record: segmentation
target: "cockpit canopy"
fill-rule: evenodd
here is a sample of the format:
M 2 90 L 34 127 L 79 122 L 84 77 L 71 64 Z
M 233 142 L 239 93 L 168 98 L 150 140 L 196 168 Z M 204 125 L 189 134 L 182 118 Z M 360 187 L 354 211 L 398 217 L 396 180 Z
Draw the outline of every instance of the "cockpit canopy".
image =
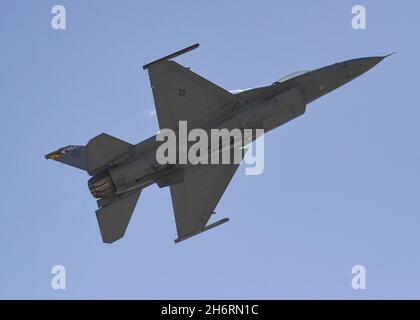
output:
M 287 75 L 274 82 L 273 84 L 277 84 L 282 83 L 286 81 L 296 77 L 304 74 L 310 72 L 310 70 L 300 70 L 302 71 L 297 71 Z
M 273 85 L 282 83 L 286 81 L 296 77 L 302 75 L 311 71 L 312 70 L 300 70 L 302 71 L 297 71 L 287 75 L 274 82 Z M 242 92 L 252 89 L 253 88 L 250 88 L 246 89 L 241 89 L 233 90 L 229 90 L 229 92 L 235 95 L 236 95 Z

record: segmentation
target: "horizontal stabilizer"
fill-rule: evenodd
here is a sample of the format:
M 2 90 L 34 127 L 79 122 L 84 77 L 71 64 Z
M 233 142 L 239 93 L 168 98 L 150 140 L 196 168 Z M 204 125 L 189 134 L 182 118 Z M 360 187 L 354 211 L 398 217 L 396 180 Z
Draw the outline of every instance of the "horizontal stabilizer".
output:
M 87 169 L 88 173 L 92 175 L 95 172 L 110 163 L 111 161 L 120 156 L 125 152 L 129 150 L 133 145 L 129 143 L 116 138 L 104 133 L 102 133 L 89 141 L 86 147 Z
M 137 191 L 132 192 L 120 199 L 115 201 L 108 205 L 97 210 L 96 209 L 96 214 L 103 242 L 107 243 L 111 243 L 123 237 L 128 225 L 137 202 L 141 192 L 141 189 L 135 190 Z
M 85 146 L 68 145 L 70 146 L 63 147 L 46 155 L 45 154 L 45 158 L 57 161 L 86 171 L 87 170 L 86 151 Z

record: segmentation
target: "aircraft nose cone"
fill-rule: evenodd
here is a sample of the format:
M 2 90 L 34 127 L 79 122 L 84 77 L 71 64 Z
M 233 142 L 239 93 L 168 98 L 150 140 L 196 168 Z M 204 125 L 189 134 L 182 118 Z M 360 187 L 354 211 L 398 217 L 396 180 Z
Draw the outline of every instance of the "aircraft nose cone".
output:
M 345 76 L 346 82 L 347 82 L 361 75 L 369 70 L 382 61 L 382 60 L 391 55 L 390 53 L 389 55 L 381 56 L 377 56 L 361 58 L 356 59 L 352 60 L 348 66 L 349 68 L 345 70 L 346 74 Z
M 367 71 L 372 68 L 379 63 L 384 59 L 394 54 L 395 54 L 395 52 L 384 56 L 379 56 L 363 58 L 361 60 L 359 63 L 360 72 L 363 73 Z
M 370 58 L 366 58 L 365 62 L 364 62 L 367 67 L 372 67 L 379 63 L 380 62 L 385 58 L 383 57 L 368 57 Z
M 361 62 L 358 66 L 360 68 L 360 72 L 363 73 L 367 71 L 372 68 L 384 59 L 386 57 L 377 56 L 379 57 L 373 57 L 363 58 Z

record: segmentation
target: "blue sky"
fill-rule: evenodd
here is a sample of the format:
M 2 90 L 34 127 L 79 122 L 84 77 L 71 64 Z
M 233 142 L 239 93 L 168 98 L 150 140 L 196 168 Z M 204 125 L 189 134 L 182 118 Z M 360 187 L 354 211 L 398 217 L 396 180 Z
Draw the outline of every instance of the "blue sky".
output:
M 419 71 L 418 16 L 420 2 L 408 1 L 118 1 L 0 1 L 1 70 L 0 77 L 1 135 L 3 144 L 0 214 L 0 298 L 43 298 L 54 299 L 87 298 L 193 299 L 206 298 L 288 299 L 293 298 L 314 299 L 420 298 L 419 210 L 420 114 L 418 99 Z M 88 176 L 84 172 L 43 159 L 44 154 L 67 144 L 83 144 L 103 131 L 134 144 L 157 133 L 157 118 L 149 115 L 154 105 L 147 74 L 141 69 L 141 65 L 196 42 L 202 44 L 198 49 L 176 60 L 228 90 L 266 85 L 293 71 L 315 68 L 352 58 L 398 52 L 358 79 L 309 105 L 305 115 L 269 133 L 265 138 L 265 172 L 258 176 L 246 176 L 240 167 L 216 209 L 218 217 L 231 217 L 229 223 L 177 245 L 173 243 L 176 233 L 169 191 L 153 186 L 143 191 L 125 237 L 112 245 L 102 244 L 94 212 L 97 207 L 86 186 Z M 367 29 L 356 31 L 351 28 L 351 6 L 361 3 L 367 8 Z M 59 31 L 51 29 L 51 7 L 56 4 L 64 5 L 67 12 L 67 29 Z M 67 272 L 67 290 L 51 289 L 51 267 L 58 264 L 64 265 Z M 365 266 L 367 273 L 367 290 L 353 290 L 351 268 L 357 264 Z

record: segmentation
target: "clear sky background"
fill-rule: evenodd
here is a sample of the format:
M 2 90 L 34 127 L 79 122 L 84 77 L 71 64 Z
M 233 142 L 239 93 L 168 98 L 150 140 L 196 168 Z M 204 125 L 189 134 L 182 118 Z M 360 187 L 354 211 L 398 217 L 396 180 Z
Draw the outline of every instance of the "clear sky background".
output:
M 420 205 L 419 201 L 420 181 L 419 28 L 420 1 L 172 1 L 1 1 L 0 5 L 0 90 L 2 158 L 0 217 L 0 298 L 138 298 L 145 299 L 246 298 L 250 299 L 315 298 L 420 298 Z M 143 191 L 124 238 L 112 245 L 102 244 L 94 212 L 96 205 L 87 188 L 88 175 L 84 172 L 43 158 L 46 153 L 68 144 L 84 144 L 102 131 L 134 144 L 155 134 L 158 129 L 156 117 L 150 115 L 154 105 L 147 74 L 141 65 L 199 41 L 201 48 L 176 59 L 206 78 L 229 90 L 266 85 L 293 71 L 317 68 L 347 59 L 398 52 L 361 77 L 309 105 L 305 115 L 267 134 L 265 138 L 265 170 L 261 176 L 246 176 L 241 166 L 217 208 L 217 218 L 231 217 L 228 223 L 175 246 L 176 232 L 169 190 L 151 186 Z M 67 30 L 59 31 L 51 29 L 51 7 L 56 4 L 65 5 L 67 12 Z M 367 8 L 367 30 L 354 31 L 351 26 L 352 6 L 361 3 Z M 58 264 L 64 265 L 67 272 L 67 290 L 51 289 L 51 267 Z M 356 290 L 351 287 L 352 265 L 365 265 L 367 272 L 367 290 Z

